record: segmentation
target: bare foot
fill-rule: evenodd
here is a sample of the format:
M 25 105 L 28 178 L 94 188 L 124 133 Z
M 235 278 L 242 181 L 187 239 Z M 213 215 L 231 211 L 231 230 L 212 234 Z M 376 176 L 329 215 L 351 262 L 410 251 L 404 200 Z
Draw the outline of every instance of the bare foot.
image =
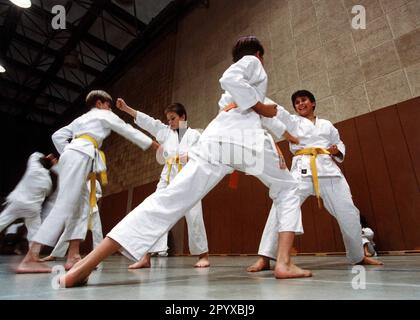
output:
M 259 272 L 265 270 L 269 270 L 270 268 L 270 262 L 268 258 L 263 257 L 259 256 L 261 257 L 258 257 L 257 261 L 247 268 L 247 272 Z
M 384 263 L 380 261 L 370 257 L 366 257 L 366 255 L 361 262 L 357 263 L 359 265 L 384 265 Z
M 206 268 L 210 266 L 209 257 L 208 253 L 205 253 L 199 256 L 199 260 L 197 262 L 194 266 L 194 268 Z
M 66 288 L 83 286 L 87 285 L 88 279 L 88 277 L 83 278 L 85 279 L 79 280 L 77 279 L 79 279 L 76 273 L 70 273 L 70 272 L 65 275 L 60 277 L 59 280 L 59 284 L 60 288 Z
M 39 262 L 45 262 L 52 261 L 56 261 L 56 257 L 52 256 L 48 256 L 41 259 L 38 259 Z
M 83 264 L 84 266 L 83 260 L 80 260 L 74 264 L 72 269 L 70 270 L 64 275 L 59 278 L 59 282 L 60 288 L 66 288 L 82 286 L 86 285 L 88 281 L 88 278 L 90 274 L 90 272 L 82 271 L 80 270 L 83 270 Z
M 307 277 L 311 277 L 312 275 L 311 271 L 302 269 L 291 263 L 290 264 L 276 263 L 274 274 L 275 278 L 279 279 L 298 278 Z
M 134 269 L 149 268 L 151 267 L 150 254 L 146 254 L 142 259 L 135 263 L 130 265 L 128 268 L 129 269 Z
M 27 262 L 21 262 L 15 270 L 16 274 L 35 273 L 50 273 L 52 272 L 52 268 L 45 264 L 38 262 L 29 261 Z
M 67 271 L 71 269 L 75 264 L 81 260 L 81 256 L 80 255 L 76 255 L 72 257 L 68 257 L 68 258 L 64 266 L 65 270 Z

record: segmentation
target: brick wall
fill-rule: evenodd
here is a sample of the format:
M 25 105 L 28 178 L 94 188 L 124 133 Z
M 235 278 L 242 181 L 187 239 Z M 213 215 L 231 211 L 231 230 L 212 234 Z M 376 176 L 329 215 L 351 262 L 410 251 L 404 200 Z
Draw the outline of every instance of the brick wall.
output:
M 204 128 L 217 112 L 217 101 L 220 95 L 218 79 L 231 62 L 230 51 L 234 42 L 239 36 L 252 34 L 257 36 L 266 48 L 265 67 L 269 77 L 269 96 L 290 109 L 290 94 L 299 88 L 306 88 L 314 92 L 318 100 L 317 112 L 319 116 L 338 122 L 394 104 L 420 95 L 420 1 L 416 0 L 243 0 L 235 1 L 211 0 L 209 9 L 197 9 L 180 23 L 178 35 L 174 87 L 174 99 L 182 99 L 192 111 L 191 121 Z M 355 30 L 351 28 L 351 7 L 356 4 L 364 4 L 367 14 L 367 30 Z
M 119 97 L 124 98 L 127 104 L 156 118 L 164 120 L 163 109 L 171 102 L 176 34 L 174 30 L 160 39 L 145 53 L 141 56 L 125 71 L 123 75 L 109 90 L 115 99 Z M 143 151 L 135 145 L 118 135 L 114 133 L 105 141 L 103 148 L 107 156 L 109 184 L 104 190 L 105 195 L 116 193 L 130 188 L 157 180 L 162 169 L 155 159 L 155 154 L 153 150 Z M 113 110 L 122 118 L 136 127 L 130 116 L 123 114 L 117 110 Z

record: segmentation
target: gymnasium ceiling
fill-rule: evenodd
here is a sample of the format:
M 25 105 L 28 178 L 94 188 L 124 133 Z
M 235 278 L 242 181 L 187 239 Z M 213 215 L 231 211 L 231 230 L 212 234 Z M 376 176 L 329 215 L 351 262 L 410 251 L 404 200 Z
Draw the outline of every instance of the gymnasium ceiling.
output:
M 6 68 L 6 73 L 0 73 L 0 113 L 35 122 L 51 129 L 69 121 L 83 105 L 85 95 L 91 89 L 105 86 L 113 81 L 121 68 L 125 65 L 137 54 L 146 49 L 150 43 L 164 28 L 178 19 L 178 17 L 196 5 L 206 2 L 202 0 L 73 0 L 32 0 L 32 6 L 26 9 L 20 8 L 6 0 L 0 0 L 0 64 Z M 51 22 L 55 14 L 51 13 L 52 7 L 57 4 L 66 7 L 66 29 L 53 29 Z

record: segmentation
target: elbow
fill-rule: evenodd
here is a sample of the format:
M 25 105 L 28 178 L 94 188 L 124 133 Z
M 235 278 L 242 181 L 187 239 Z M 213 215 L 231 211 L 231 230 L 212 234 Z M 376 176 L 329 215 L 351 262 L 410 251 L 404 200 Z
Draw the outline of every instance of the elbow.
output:
M 229 89 L 233 86 L 231 85 L 239 82 L 237 81 L 241 81 L 238 78 L 231 75 L 223 75 L 219 80 L 220 85 L 222 89 L 226 91 L 230 91 Z
M 51 137 L 53 143 L 56 144 L 57 144 L 59 140 L 59 136 L 60 136 L 58 132 L 55 132 Z
M 219 81 L 220 87 L 223 89 L 221 90 L 229 91 L 229 80 L 228 82 L 225 78 L 221 78 Z

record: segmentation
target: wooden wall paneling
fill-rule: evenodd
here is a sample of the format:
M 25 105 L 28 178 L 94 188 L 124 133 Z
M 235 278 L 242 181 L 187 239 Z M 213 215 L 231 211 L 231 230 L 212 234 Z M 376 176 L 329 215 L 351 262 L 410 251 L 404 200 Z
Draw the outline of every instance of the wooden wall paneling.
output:
M 142 202 L 150 195 L 156 191 L 156 188 L 158 181 L 155 181 L 150 183 L 136 187 L 133 189 L 131 210 L 132 210 L 136 207 Z
M 397 209 L 395 201 L 383 148 L 375 117 L 372 113 L 371 113 L 354 118 L 361 148 L 361 152 L 366 170 L 369 192 L 376 223 L 377 230 L 373 230 L 379 235 L 380 239 L 377 243 L 377 249 L 382 251 L 385 247 L 388 250 L 399 250 L 403 249 L 405 245 L 403 239 L 401 227 L 397 213 Z
M 248 241 L 241 241 L 241 249 L 237 252 L 257 254 L 261 237 L 271 206 L 267 207 L 268 188 L 256 178 L 252 176 L 242 174 L 244 183 L 240 183 L 240 195 L 241 209 L 239 213 L 242 217 L 242 228 L 243 236 Z
M 209 247 L 210 253 L 216 254 L 223 253 L 231 253 L 232 251 L 231 235 L 232 225 L 231 213 L 235 204 L 232 199 L 234 195 L 232 190 L 228 188 L 229 176 L 226 176 L 214 189 L 207 194 L 203 200 L 203 210 L 209 218 L 209 224 L 211 231 L 208 235 Z
M 244 230 L 245 221 L 249 215 L 244 205 L 242 196 L 249 185 L 246 176 L 241 172 L 239 172 L 239 176 L 237 189 L 229 188 L 227 184 L 222 184 L 220 187 L 223 191 L 224 202 L 223 207 L 224 213 L 229 222 L 229 229 L 224 230 L 230 242 L 230 250 L 226 253 L 234 254 L 238 254 L 242 252 L 243 243 L 249 241 Z M 227 181 L 229 181 L 230 175 L 227 176 Z
M 402 235 L 404 240 L 404 248 L 409 249 L 413 249 L 420 244 L 420 195 L 418 185 L 416 178 L 413 174 L 414 169 L 399 117 L 397 107 L 390 107 L 375 112 L 377 123 L 383 146 L 394 198 L 396 203 L 397 209 L 396 213 L 398 216 L 402 231 Z M 417 132 L 411 132 L 412 136 L 418 134 Z
M 419 129 L 420 117 L 420 97 L 401 103 L 397 105 L 397 110 L 403 131 L 405 140 L 406 140 L 412 164 L 413 164 L 415 174 L 418 186 L 420 187 L 420 133 Z
M 417 230 L 420 230 L 418 219 L 419 219 L 420 195 L 419 197 L 420 191 L 420 132 L 418 128 L 420 121 L 420 97 L 401 103 L 397 105 L 397 110 L 409 152 L 410 157 L 414 172 L 413 175 L 415 177 L 417 186 L 414 192 L 414 199 L 412 203 L 414 209 L 409 211 L 414 213 L 413 220 L 417 226 Z M 417 237 L 417 243 L 413 249 L 420 250 L 420 244 Z M 416 231 L 415 235 L 419 236 L 420 232 Z

